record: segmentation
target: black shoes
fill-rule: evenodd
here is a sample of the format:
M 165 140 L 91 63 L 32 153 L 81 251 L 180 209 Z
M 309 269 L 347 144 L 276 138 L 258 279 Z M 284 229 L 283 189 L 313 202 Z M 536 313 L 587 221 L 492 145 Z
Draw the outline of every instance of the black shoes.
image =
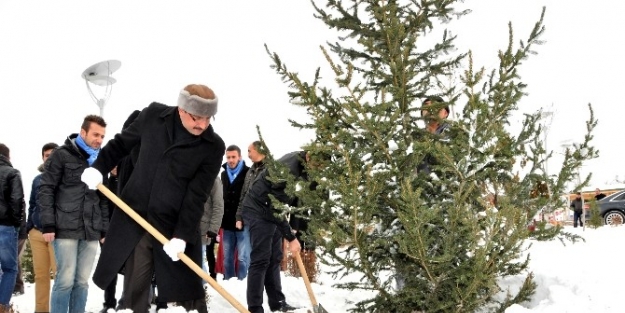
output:
M 292 311 L 299 309 L 290 305 L 284 301 L 285 302 L 280 302 L 280 307 L 273 309 L 272 308 L 272 312 L 294 312 Z
M 107 313 L 109 309 L 115 310 L 115 308 L 113 307 L 104 306 L 99 312 L 100 313 Z

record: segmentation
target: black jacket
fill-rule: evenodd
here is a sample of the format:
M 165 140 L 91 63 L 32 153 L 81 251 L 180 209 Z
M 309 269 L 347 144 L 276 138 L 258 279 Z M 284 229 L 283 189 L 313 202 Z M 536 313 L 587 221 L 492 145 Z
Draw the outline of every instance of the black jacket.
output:
M 225 169 L 221 174 L 221 180 L 223 187 L 224 211 L 221 228 L 231 231 L 237 231 L 236 224 L 236 214 L 240 203 L 242 190 L 249 167 L 244 162 L 241 170 L 231 184 L 227 172 L 227 162 L 221 166 Z
M 38 174 L 33 180 L 29 200 L 28 216 L 27 221 L 26 228 L 27 232 L 34 228 L 42 232 L 42 226 L 40 216 L 40 208 L 37 204 L 37 192 L 38 194 L 42 174 Z M 38 167 L 39 172 L 43 172 L 44 168 L 43 164 Z
M 306 151 L 297 151 L 286 154 L 278 160 L 285 164 L 289 169 L 292 175 L 303 180 L 308 181 L 308 176 L 305 170 L 305 162 L 304 162 L 306 155 Z M 299 231 L 306 231 L 308 227 L 308 217 L 302 212 L 296 214 L 292 213 L 289 219 L 289 223 L 292 229 Z M 294 197 L 289 204 L 294 207 L 300 206 L 299 199 Z M 313 188 L 311 185 L 311 190 Z
M 439 164 L 437 160 L 430 154 L 427 154 L 417 168 L 417 172 L 422 174 L 429 175 L 432 171 L 432 167 Z M 438 126 L 434 133 L 436 135 L 440 135 L 442 140 L 448 140 L 447 135 L 449 134 L 445 134 L 449 128 L 449 124 L 443 123 Z
M 577 199 L 577 198 L 572 201 L 571 200 L 571 205 L 570 205 L 573 209 L 575 213 L 582 213 L 583 209 L 583 206 L 581 198 Z
M 269 196 L 271 194 L 279 201 L 286 204 L 293 205 L 297 200 L 287 195 L 285 191 L 286 187 L 286 183 L 273 183 L 268 179 L 269 173 L 267 169 L 263 168 L 254 179 L 250 181 L 250 185 L 242 205 L 242 214 L 257 217 L 276 224 L 281 232 L 284 238 L 290 241 L 294 240 L 295 237 L 289 224 L 285 219 L 279 218 L 274 215 L 277 211 Z M 305 158 L 305 152 L 299 151 L 287 154 L 278 160 L 286 165 L 292 175 L 299 179 L 308 179 L 301 161 Z
M 157 103 L 152 103 L 142 111 L 132 123 L 103 147 L 93 166 L 102 173 L 107 173 L 134 149 L 138 147 L 136 161 L 119 197 L 167 238 L 177 237 L 186 242 L 185 254 L 201 266 L 201 246 L 199 225 L 208 193 L 218 175 L 226 146 L 220 136 L 216 134 L 211 126 L 199 136 L 191 136 L 181 141 L 176 141 L 175 137 L 180 119 L 177 108 Z M 115 212 L 92 279 L 100 288 L 105 289 L 117 274 L 145 232 L 141 226 L 121 210 Z M 162 248 L 162 243 L 153 238 L 153 257 L 155 274 L 159 291 L 159 298 L 167 302 L 192 300 L 204 297 L 204 291 L 201 285 L 201 279 L 182 262 L 172 262 Z M 122 172 L 120 172 L 119 183 L 122 184 Z
M 20 172 L 16 168 L 15 170 L 9 160 L 5 156 L 1 155 L 0 156 L 0 225 L 21 227 L 24 216 L 24 195 L 22 181 Z
M 91 190 L 81 180 L 82 173 L 89 166 L 87 161 L 88 155 L 74 143 L 78 134 L 72 134 L 66 139 L 65 143 L 52 154 L 46 163 L 46 167 L 42 175 L 36 201 L 40 209 L 40 216 L 43 233 L 55 233 L 55 238 L 62 239 L 70 239 L 99 240 L 105 236 L 107 231 L 109 222 L 108 213 L 108 202 L 103 194 L 98 191 Z
M 236 214 L 236 221 L 242 221 L 242 216 L 243 202 L 250 188 L 252 183 L 262 171 L 266 169 L 264 160 L 259 161 L 261 162 L 256 162 L 252 164 L 252 165 L 247 172 L 244 179 L 243 186 L 241 190 L 241 197 L 239 200 L 239 205 Z

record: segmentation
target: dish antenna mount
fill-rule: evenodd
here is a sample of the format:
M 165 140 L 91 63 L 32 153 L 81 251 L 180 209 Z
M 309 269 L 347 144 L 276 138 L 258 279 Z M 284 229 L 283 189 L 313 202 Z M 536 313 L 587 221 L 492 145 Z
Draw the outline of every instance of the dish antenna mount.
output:
M 104 116 L 104 108 L 110 96 L 112 90 L 112 86 L 117 80 L 110 76 L 121 67 L 121 62 L 117 60 L 107 60 L 95 64 L 87 68 L 81 75 L 85 82 L 91 97 L 99 108 L 100 110 L 100 116 Z M 92 89 L 92 85 L 104 87 L 104 95 L 100 98 L 96 97 L 96 96 Z

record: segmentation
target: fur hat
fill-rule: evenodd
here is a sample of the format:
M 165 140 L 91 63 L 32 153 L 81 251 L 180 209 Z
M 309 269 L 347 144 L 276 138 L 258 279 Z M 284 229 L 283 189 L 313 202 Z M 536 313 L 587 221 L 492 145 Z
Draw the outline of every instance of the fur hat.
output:
M 206 88 L 213 97 L 212 99 L 203 98 L 197 95 L 193 95 L 188 91 L 183 89 L 180 93 L 178 100 L 178 107 L 182 109 L 191 114 L 200 116 L 205 117 L 210 117 L 214 116 L 217 112 L 218 106 L 218 98 L 210 88 L 203 86 L 202 87 Z

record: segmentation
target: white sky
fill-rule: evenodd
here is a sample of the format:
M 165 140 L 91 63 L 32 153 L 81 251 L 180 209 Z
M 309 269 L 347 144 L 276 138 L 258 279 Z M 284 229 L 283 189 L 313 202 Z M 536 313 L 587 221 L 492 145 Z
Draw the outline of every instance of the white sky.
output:
M 572 244 L 568 241 L 566 247 L 558 240 L 547 242 L 526 241 L 532 245 L 527 252 L 531 257 L 529 269 L 534 275 L 534 280 L 538 285 L 537 291 L 531 301 L 508 308 L 505 313 L 552 313 L 556 312 L 579 313 L 595 312 L 599 313 L 625 313 L 625 304 L 622 300 L 622 283 L 625 278 L 625 271 L 613 269 L 612 265 L 601 266 L 612 260 L 617 260 L 622 253 L 614 247 L 614 239 L 625 237 L 625 227 L 621 226 L 617 227 L 605 226 L 598 229 L 583 229 L 566 226 L 565 231 L 581 235 L 586 241 Z M 321 274 L 317 283 L 311 284 L 316 300 L 330 313 L 348 312 L 356 302 L 372 297 L 371 291 L 350 291 L 332 288 L 333 280 L 329 274 Z M 300 308 L 296 313 L 306 313 L 311 306 L 303 280 L 299 278 L 282 276 L 282 286 L 288 303 Z M 220 273 L 217 282 L 242 305 L 246 306 L 245 294 L 246 282 L 233 279 L 224 282 Z M 35 302 L 34 285 L 27 282 L 24 295 L 11 298 L 18 312 L 33 312 Z M 211 299 L 208 304 L 210 312 L 238 312 L 223 297 L 209 287 Z M 104 292 L 90 282 L 89 294 L 86 307 L 87 312 L 98 312 L 102 307 Z M 523 282 L 526 273 L 499 281 L 501 287 L 516 292 Z M 158 311 L 169 313 L 185 313 L 181 307 L 170 307 L 165 311 Z M 117 300 L 121 295 L 123 279 L 121 275 L 117 285 Z M 329 270 L 323 265 L 320 270 L 324 273 Z M 357 275 L 350 275 L 346 279 L 357 279 Z M 269 310 L 265 299 L 265 311 Z M 150 313 L 156 313 L 153 308 Z M 503 298 L 503 293 L 498 298 Z
M 117 79 L 103 117 L 109 122 L 107 138 L 112 138 L 132 111 L 143 108 L 154 100 L 174 106 L 180 89 L 190 83 L 206 84 L 215 90 L 220 100 L 220 110 L 213 125 L 227 144 L 237 144 L 245 151 L 248 144 L 257 138 L 255 125 L 259 125 L 270 148 L 276 157 L 297 149 L 311 137 L 290 127 L 287 119 L 304 117 L 302 110 L 288 103 L 287 87 L 270 68 L 271 61 L 264 51 L 264 43 L 278 53 L 291 70 L 302 74 L 302 79 L 310 80 L 315 69 L 320 66 L 325 77 L 332 77 L 318 47 L 335 34 L 313 16 L 309 1 L 276 0 L 272 1 L 78 1 L 0 1 L 0 141 L 12 148 L 12 162 L 23 174 L 25 185 L 29 186 L 40 162 L 40 148 L 45 142 L 53 141 L 61 144 L 69 133 L 77 132 L 85 115 L 99 113 L 80 75 L 89 65 L 113 58 L 122 62 L 121 69 L 112 75 Z M 612 104 L 620 99 L 621 73 L 625 68 L 619 56 L 618 37 L 625 25 L 621 17 L 625 3 L 616 0 L 602 1 L 590 6 L 587 1 L 472 0 L 464 3 L 474 11 L 452 26 L 459 37 L 457 44 L 460 51 L 473 50 L 476 65 L 491 68 L 497 65 L 496 52 L 507 45 L 507 21 L 513 21 L 516 39 L 526 39 L 543 6 L 547 6 L 545 44 L 536 48 L 537 53 L 522 68 L 523 81 L 529 85 L 529 95 L 521 104 L 522 111 L 529 112 L 553 104 L 556 110 L 548 141 L 548 148 L 560 150 L 560 142 L 566 139 L 581 140 L 587 117 L 587 103 L 592 102 L 598 122 L 595 145 L 600 149 L 600 159 L 589 163 L 583 169 L 594 172 L 593 187 L 620 175 L 618 146 L 611 139 L 613 126 L 618 124 L 623 115 L 623 107 Z M 102 89 L 95 87 L 96 96 L 102 97 Z M 554 162 L 550 166 L 553 172 L 558 165 Z

